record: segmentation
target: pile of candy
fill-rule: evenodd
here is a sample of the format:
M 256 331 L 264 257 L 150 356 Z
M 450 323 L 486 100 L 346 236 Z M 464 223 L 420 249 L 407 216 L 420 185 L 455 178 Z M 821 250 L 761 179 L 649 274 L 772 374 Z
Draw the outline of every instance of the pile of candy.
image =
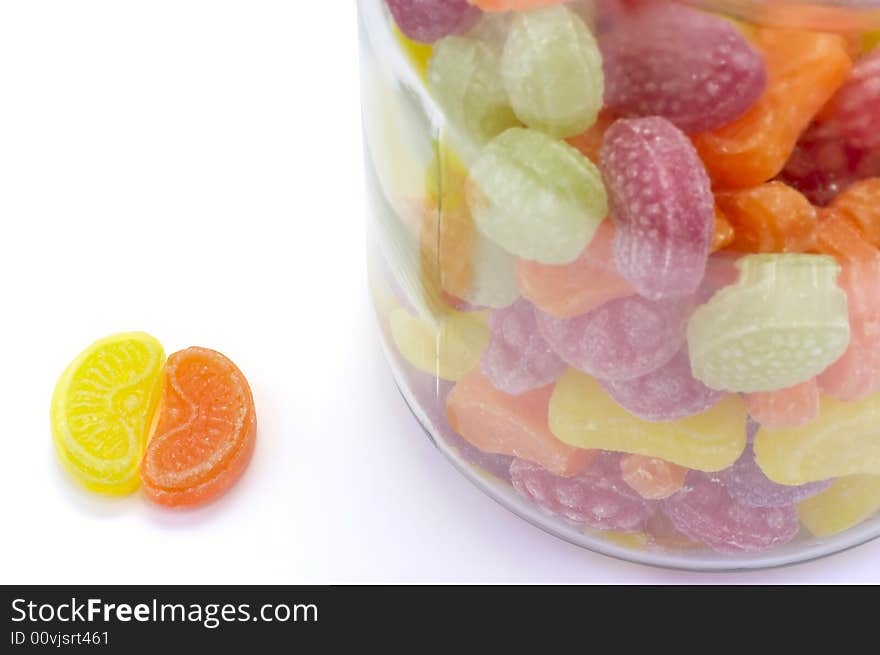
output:
M 158 340 L 144 333 L 124 333 L 105 338 L 89 346 L 69 365 L 57 383 L 52 402 L 51 419 L 54 441 L 60 461 L 73 478 L 92 491 L 109 495 L 126 495 L 142 485 L 148 499 L 166 507 L 188 507 L 206 504 L 223 494 L 240 478 L 251 459 L 256 439 L 256 416 L 251 391 L 243 374 L 230 360 L 216 351 L 191 346 L 166 358 Z
M 788 544 L 802 529 L 819 538 L 853 527 L 880 511 L 880 53 L 870 38 L 740 24 L 715 14 L 659 0 L 385 0 L 399 35 L 444 119 L 415 220 L 406 222 L 420 243 L 420 282 L 434 301 L 424 313 L 402 298 L 387 316 L 390 335 L 411 379 L 426 378 L 420 400 L 463 456 L 501 477 L 543 510 L 587 531 L 639 534 L 638 545 L 676 550 L 707 547 L 721 553 L 756 552 Z

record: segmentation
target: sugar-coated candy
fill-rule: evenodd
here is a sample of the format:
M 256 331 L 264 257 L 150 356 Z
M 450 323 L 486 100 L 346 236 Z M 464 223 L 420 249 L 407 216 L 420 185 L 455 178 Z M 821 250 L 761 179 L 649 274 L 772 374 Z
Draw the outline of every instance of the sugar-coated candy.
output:
M 656 3 L 630 13 L 604 34 L 600 42 L 605 71 L 607 104 L 628 116 L 662 116 L 687 133 L 706 131 L 720 127 L 740 117 L 760 97 L 767 83 L 767 75 L 762 57 L 732 23 L 716 16 L 676 4 Z
M 487 145 L 471 169 L 468 202 L 478 229 L 509 252 L 519 257 L 547 264 L 566 264 L 575 260 L 592 239 L 597 227 L 607 214 L 607 200 L 600 173 L 596 167 L 576 149 L 533 129 L 513 128 L 498 136 Z
M 774 429 L 760 428 L 755 438 L 755 451 L 756 461 L 768 478 L 781 484 L 796 485 L 855 474 L 867 474 L 880 475 L 880 440 L 877 436 L 877 427 L 880 420 L 880 394 L 876 393 L 861 401 L 843 402 L 829 396 L 821 397 L 819 417 L 804 427 Z
M 736 235 L 733 227 L 722 210 L 721 212 L 716 201 L 715 208 L 715 220 L 711 248 L 709 249 L 713 252 L 726 248 L 732 244 Z
M 619 455 L 615 453 L 599 453 L 591 465 L 577 476 L 566 478 L 557 476 L 528 461 L 516 460 L 511 464 L 510 475 L 514 489 L 546 511 L 565 519 L 599 530 L 611 530 L 621 532 L 641 532 L 647 521 L 656 512 L 656 505 L 644 499 L 626 484 L 621 477 Z
M 398 308 L 388 316 L 392 338 L 398 350 L 407 361 L 418 369 L 446 380 L 459 380 L 476 367 L 489 341 L 488 317 L 483 313 L 468 313 L 452 311 L 430 320 L 410 314 L 405 308 Z
M 838 195 L 830 205 L 831 209 L 849 221 L 858 228 L 865 240 L 876 247 L 880 247 L 880 170 L 878 170 L 878 176 L 854 182 Z M 878 79 L 877 85 L 880 86 L 880 79 Z
M 613 253 L 614 227 L 610 221 L 603 221 L 599 226 L 591 242 L 574 262 L 566 265 L 548 265 L 526 260 L 519 260 L 516 267 L 517 283 L 522 295 L 543 311 L 558 318 L 571 318 L 585 314 L 616 298 L 633 295 L 635 290 L 617 271 Z
M 753 186 L 770 180 L 782 171 L 798 140 L 820 108 L 831 98 L 849 75 L 851 64 L 843 39 L 839 36 L 787 29 L 761 28 L 756 31 L 757 44 L 765 58 L 768 74 L 767 88 L 757 102 L 741 117 L 721 127 L 695 135 L 693 140 L 714 181 L 723 186 L 737 188 Z
M 428 81 L 430 91 L 442 109 L 447 122 L 446 137 L 456 148 L 460 157 L 468 164 L 477 155 L 481 147 L 503 131 L 520 124 L 509 104 L 500 71 L 500 55 L 491 45 L 478 40 L 461 36 L 453 36 L 441 40 L 434 47 L 432 56 L 428 66 Z
M 51 404 L 51 425 L 55 448 L 62 465 L 74 479 L 91 491 L 111 495 L 125 495 L 136 489 L 140 483 L 138 471 L 159 397 L 160 380 L 165 359 L 163 348 L 155 338 L 143 333 L 125 333 L 108 337 L 92 344 L 73 360 L 57 382 Z
M 736 284 L 724 288 L 693 313 L 688 328 L 688 345 L 694 376 L 711 388 L 737 392 L 774 391 L 790 387 L 814 377 L 843 354 L 849 342 L 850 335 L 846 296 L 836 283 L 840 267 L 830 256 L 793 254 L 746 255 L 736 263 L 741 275 Z
M 731 496 L 723 484 L 707 474 L 694 471 L 690 473 L 682 490 L 664 502 L 663 508 L 665 513 L 679 531 L 720 553 L 737 553 L 760 552 L 790 542 L 800 529 L 795 506 L 762 508 L 743 505 Z
M 603 389 L 622 407 L 635 416 L 650 421 L 668 421 L 694 415 L 708 410 L 716 405 L 723 397 L 724 393 L 709 388 L 693 377 L 686 348 L 682 348 L 666 365 L 641 377 L 629 380 L 610 381 L 601 381 Z
M 838 479 L 825 491 L 799 503 L 797 509 L 800 520 L 810 533 L 818 537 L 832 536 L 859 524 L 876 514 L 880 509 L 880 475 L 855 475 Z
M 778 180 L 738 191 L 716 194 L 716 203 L 732 226 L 735 235 L 731 247 L 737 250 L 756 253 L 767 252 L 807 252 L 813 247 L 817 220 L 817 211 L 806 197 L 795 189 Z
M 519 298 L 520 294 L 517 284 L 516 270 L 517 266 L 516 258 L 487 237 L 477 232 L 474 246 L 473 259 L 473 275 L 470 286 L 459 295 L 473 305 L 478 307 L 501 308 L 508 307 Z
M 466 31 L 475 24 L 481 15 L 481 11 L 464 0 L 386 0 L 387 5 L 399 28 L 408 38 L 421 43 L 433 43 L 444 37 Z
M 481 361 L 482 371 L 498 390 L 516 395 L 548 384 L 556 380 L 564 371 L 566 366 L 554 352 L 538 330 L 534 307 L 527 300 L 519 300 L 508 308 L 494 312 L 490 319 L 491 339 Z
M 485 11 L 490 12 L 523 11 L 539 8 L 560 5 L 567 1 L 565 0 L 466 0 L 471 4 L 480 8 Z
M 877 126 L 880 121 L 880 50 L 862 58 L 855 63 L 849 77 L 822 112 L 822 120 L 833 123 L 837 132 L 854 145 L 866 148 L 880 148 L 880 131 Z
M 809 423 L 817 417 L 819 411 L 820 395 L 819 385 L 816 378 L 811 378 L 805 382 L 783 389 L 767 392 L 757 392 L 745 394 L 745 401 L 751 417 L 767 428 L 798 427 Z
M 518 118 L 529 127 L 541 130 L 555 137 L 567 137 L 581 133 L 594 123 L 602 106 L 604 88 L 601 56 L 595 39 L 579 16 L 567 7 L 561 5 L 520 13 L 514 19 L 502 56 L 502 74 L 511 104 Z
M 681 131 L 665 119 L 651 117 L 616 121 L 606 133 L 601 151 L 602 172 L 607 185 L 612 218 L 617 228 L 615 251 L 618 270 L 642 296 L 654 299 L 685 296 L 694 293 L 702 280 L 712 242 L 715 211 L 709 178 L 691 143 Z
M 595 455 L 593 451 L 570 446 L 557 439 L 548 428 L 548 407 L 552 389 L 550 385 L 518 395 L 506 394 L 496 389 L 480 370 L 476 369 L 456 384 L 447 397 L 446 405 L 448 421 L 451 427 L 474 446 L 485 452 L 512 456 L 532 461 L 556 475 L 573 476 L 583 471 L 590 463 Z
M 740 459 L 730 467 L 714 475 L 721 482 L 733 498 L 743 505 L 751 507 L 783 507 L 790 506 L 825 490 L 830 486 L 831 480 L 818 481 L 792 486 L 779 484 L 767 478 L 756 462 L 752 444 L 748 444 Z
M 668 363 L 678 351 L 684 342 L 687 321 L 694 303 L 691 298 L 666 301 L 653 301 L 637 296 L 629 296 L 611 301 L 585 315 L 569 319 L 557 319 L 538 310 L 537 318 L 540 331 L 557 354 L 567 363 L 573 367 L 603 380 L 630 380 L 644 376 Z
M 655 457 L 689 468 L 707 471 L 721 470 L 733 464 L 743 451 L 746 441 L 746 410 L 741 398 L 729 394 L 710 410 L 697 415 L 671 421 L 651 422 L 637 418 L 618 405 L 602 388 L 598 381 L 573 369 L 569 369 L 555 385 L 549 407 L 549 423 L 551 431 L 562 441 L 573 446 L 617 451 Z
M 651 500 L 661 500 L 672 495 L 681 489 L 684 484 L 688 469 L 661 459 L 634 454 L 622 456 L 620 462 L 621 471 L 623 480 L 643 498 Z
M 211 502 L 229 490 L 240 478 L 250 462 L 255 446 L 257 431 L 256 413 L 252 394 L 246 378 L 235 364 L 222 354 L 210 349 L 192 347 L 169 356 L 163 374 L 162 394 L 155 423 L 140 469 L 145 494 L 152 502 L 169 507 L 193 507 Z

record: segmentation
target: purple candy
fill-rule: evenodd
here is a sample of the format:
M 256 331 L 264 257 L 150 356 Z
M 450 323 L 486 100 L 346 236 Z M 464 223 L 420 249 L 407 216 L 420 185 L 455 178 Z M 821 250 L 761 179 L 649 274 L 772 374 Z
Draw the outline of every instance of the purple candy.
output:
M 629 116 L 662 116 L 687 133 L 694 133 L 715 129 L 740 118 L 758 99 L 767 85 L 767 74 L 762 56 L 731 23 L 713 15 L 679 5 L 663 3 L 647 7 L 620 20 L 600 41 L 605 73 L 605 100 L 608 105 Z
M 616 453 L 601 452 L 585 472 L 570 478 L 559 477 L 528 461 L 517 459 L 510 465 L 510 475 L 513 486 L 522 495 L 543 509 L 555 515 L 597 530 L 611 530 L 625 532 L 640 532 L 656 510 L 658 503 L 644 500 L 623 481 L 620 470 L 620 456 Z
M 678 352 L 684 343 L 687 322 L 693 309 L 692 298 L 676 299 L 659 302 L 636 296 L 629 296 L 610 301 L 589 313 L 572 319 L 560 319 L 536 310 L 537 321 L 541 333 L 557 354 L 568 364 L 599 379 L 609 381 L 634 380 L 665 366 Z
M 497 389 L 509 394 L 518 395 L 530 390 L 547 385 L 557 379 L 566 369 L 565 363 L 558 357 L 538 330 L 534 307 L 527 301 L 521 299 L 509 307 L 494 312 L 490 318 L 491 340 L 481 360 L 482 371 Z
M 796 486 L 781 485 L 767 478 L 756 462 L 752 444 L 749 443 L 742 455 L 732 466 L 714 475 L 738 502 L 749 507 L 783 507 L 793 505 L 825 490 L 832 484 L 831 480 L 813 482 Z
M 602 169 L 610 201 L 611 216 L 617 228 L 614 249 L 618 271 L 643 296 L 653 299 L 687 296 L 696 292 L 704 277 L 714 231 L 714 200 L 708 175 L 690 140 L 665 118 L 651 118 L 617 120 L 606 133 L 601 151 Z
M 414 41 L 431 44 L 449 35 L 463 33 L 472 27 L 482 15 L 481 11 L 464 0 L 386 0 L 386 3 L 402 33 Z
M 649 421 L 664 421 L 673 420 L 701 413 L 716 405 L 724 396 L 723 392 L 712 390 L 693 377 L 687 349 L 683 348 L 670 362 L 655 371 L 636 379 L 615 381 L 601 381 L 601 385 L 616 402 L 633 415 Z
M 720 553 L 758 552 L 788 543 L 798 533 L 800 525 L 795 507 L 761 508 L 748 507 L 734 499 L 720 482 L 706 473 L 691 471 L 682 490 L 663 502 L 663 509 L 678 531 Z

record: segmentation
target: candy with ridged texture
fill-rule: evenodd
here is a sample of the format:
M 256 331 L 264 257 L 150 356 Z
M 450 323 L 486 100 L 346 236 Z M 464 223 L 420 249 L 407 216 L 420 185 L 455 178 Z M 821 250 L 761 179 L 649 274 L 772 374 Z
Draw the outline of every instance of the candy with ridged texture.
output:
M 880 394 L 876 393 L 862 400 L 853 402 L 842 402 L 830 396 L 822 396 L 818 417 L 804 427 L 772 429 L 760 428 L 755 438 L 755 454 L 757 463 L 768 478 L 781 484 L 796 485 L 850 475 L 861 474 L 880 475 L 880 440 L 877 435 L 880 418 Z
M 876 247 L 880 247 L 880 176 L 858 181 L 849 186 L 831 202 L 830 208 L 856 226 L 866 241 Z
M 661 500 L 672 495 L 681 489 L 684 484 L 688 469 L 661 459 L 631 454 L 622 457 L 620 463 L 622 477 L 624 481 L 642 497 L 649 500 Z
M 716 194 L 716 203 L 732 226 L 735 234 L 731 247 L 736 250 L 747 252 L 808 252 L 813 245 L 817 219 L 817 211 L 806 197 L 795 189 L 779 181 L 774 181 L 759 186 L 737 191 Z
M 573 476 L 586 469 L 594 457 L 594 452 L 565 444 L 553 435 L 548 428 L 548 407 L 552 389 L 550 385 L 517 395 L 506 394 L 496 389 L 480 370 L 476 369 L 456 384 L 447 397 L 446 404 L 447 418 L 452 429 L 481 451 L 517 457 L 531 461 L 560 476 Z
M 880 476 L 872 475 L 856 475 L 838 479 L 825 491 L 798 504 L 797 509 L 799 517 L 803 524 L 814 536 L 823 537 L 834 535 L 859 524 L 875 515 L 880 509 Z
M 796 427 L 808 424 L 817 417 L 819 411 L 820 397 L 819 383 L 815 377 L 806 381 L 788 388 L 767 392 L 758 392 L 745 394 L 745 400 L 751 417 L 764 426 L 769 428 L 786 427 Z
M 698 414 L 714 407 L 723 397 L 724 393 L 709 388 L 693 377 L 686 348 L 682 348 L 669 362 L 658 369 L 641 377 L 630 380 L 612 381 L 601 381 L 602 387 L 616 402 L 633 415 L 649 421 L 668 421 Z
M 880 131 L 877 126 L 880 121 L 880 50 L 862 58 L 855 63 L 849 77 L 822 112 L 822 120 L 833 124 L 837 132 L 853 145 L 865 148 L 880 148 Z
M 556 384 L 549 406 L 549 423 L 551 431 L 562 441 L 573 446 L 617 451 L 655 457 L 689 468 L 708 471 L 717 471 L 732 465 L 742 453 L 746 442 L 746 409 L 741 399 L 735 395 L 728 395 L 712 408 L 700 414 L 671 421 L 651 422 L 635 417 L 617 404 L 602 388 L 598 381 L 573 369 L 569 369 Z
M 747 255 L 735 263 L 741 274 L 737 283 L 722 289 L 695 311 L 688 324 L 688 345 L 694 376 L 710 388 L 738 392 L 774 391 L 790 387 L 816 376 L 845 352 L 850 338 L 846 296 L 836 283 L 840 268 L 833 258 L 820 255 L 790 254 Z
M 523 295 L 543 311 L 558 318 L 571 318 L 585 314 L 614 299 L 635 294 L 633 288 L 617 271 L 613 253 L 614 224 L 606 220 L 601 223 L 589 245 L 573 263 L 565 265 L 547 265 L 525 260 L 518 260 L 516 273 L 518 286 Z
M 622 480 L 620 469 L 620 456 L 615 453 L 599 453 L 589 468 L 578 475 L 570 478 L 556 476 L 528 461 L 516 460 L 511 464 L 510 475 L 514 488 L 523 496 L 551 514 L 597 530 L 609 530 L 621 532 L 641 532 L 648 520 L 656 512 L 656 504 L 642 498 Z
M 636 379 L 655 371 L 669 362 L 683 345 L 688 318 L 693 307 L 693 300 L 689 298 L 664 301 L 653 301 L 637 296 L 629 296 L 610 301 L 588 314 L 569 319 L 560 319 L 538 311 L 538 328 L 556 353 L 567 363 L 573 367 L 603 380 L 614 381 Z
M 659 3 L 634 11 L 618 22 L 600 41 L 606 80 L 606 104 L 627 116 L 662 116 L 687 133 L 711 130 L 737 119 L 759 98 L 766 86 L 767 76 L 762 57 L 730 21 L 695 9 L 673 4 Z
M 413 315 L 403 308 L 398 308 L 388 317 L 393 341 L 399 353 L 411 364 L 418 369 L 446 380 L 459 380 L 476 367 L 489 341 L 488 317 L 483 313 L 470 313 L 451 311 L 432 320 Z
M 437 42 L 428 66 L 428 88 L 443 111 L 446 122 L 444 135 L 465 163 L 469 164 L 478 154 L 483 145 L 509 128 L 516 126 L 519 122 L 510 106 L 500 73 L 500 56 L 493 46 L 476 39 L 453 35 Z
M 713 237 L 715 211 L 709 178 L 691 143 L 683 133 L 664 118 L 618 119 L 606 133 L 601 152 L 602 169 L 608 192 L 612 219 L 616 226 L 615 254 L 618 270 L 642 296 L 654 299 L 685 296 L 694 293 L 702 280 Z
M 741 117 L 716 129 L 694 135 L 693 140 L 714 182 L 723 187 L 738 188 L 753 186 L 772 179 L 782 171 L 797 142 L 816 114 L 847 78 L 851 65 L 844 40 L 838 35 L 783 29 L 762 28 L 755 31 L 755 40 L 765 58 L 768 74 L 768 84 L 760 99 Z
M 823 491 L 831 485 L 831 480 L 819 481 L 793 486 L 779 484 L 767 478 L 756 462 L 753 447 L 750 443 L 738 461 L 733 466 L 714 474 L 738 503 L 751 507 L 788 507 Z
M 522 12 L 514 19 L 502 56 L 502 74 L 511 104 L 518 118 L 529 127 L 541 130 L 557 138 L 572 136 L 582 132 L 595 122 L 603 103 L 604 87 L 601 56 L 595 39 L 579 16 L 564 5 Z
M 496 137 L 483 151 L 471 169 L 468 191 L 468 203 L 478 229 L 510 253 L 522 258 L 549 264 L 566 264 L 574 261 L 591 241 L 597 228 L 607 213 L 607 200 L 600 173 L 596 167 L 576 149 L 533 129 L 513 128 Z
M 481 12 L 465 0 L 386 0 L 386 4 L 402 33 L 409 38 L 420 43 L 433 43 L 447 36 L 464 32 L 471 28 L 480 18 Z
M 566 366 L 554 352 L 538 330 L 533 306 L 527 300 L 520 300 L 508 308 L 494 312 L 490 319 L 491 339 L 481 361 L 482 371 L 498 390 L 516 395 L 548 384 L 556 380 L 564 371 Z
M 794 506 L 761 508 L 749 507 L 737 501 L 719 481 L 709 475 L 695 471 L 690 473 L 682 490 L 664 502 L 663 510 L 678 530 L 689 537 L 703 543 L 716 552 L 732 554 L 764 551 L 790 542 L 799 530 L 800 524 Z

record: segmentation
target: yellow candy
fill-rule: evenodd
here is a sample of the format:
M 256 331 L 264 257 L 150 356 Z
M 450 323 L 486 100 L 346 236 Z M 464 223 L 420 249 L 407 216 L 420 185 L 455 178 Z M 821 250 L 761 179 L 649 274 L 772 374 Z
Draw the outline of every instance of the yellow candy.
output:
M 404 53 L 409 61 L 421 78 L 425 81 L 427 80 L 427 71 L 428 63 L 433 51 L 432 45 L 418 43 L 410 39 L 403 34 L 395 24 L 394 29 L 394 35 Z
M 815 536 L 822 537 L 834 535 L 860 523 L 880 510 L 880 476 L 858 475 L 838 479 L 825 491 L 798 504 L 797 508 L 800 519 L 807 529 Z
M 880 30 L 864 33 L 862 41 L 863 52 L 867 53 L 871 51 L 880 44 Z
M 93 344 L 79 355 L 67 368 L 57 383 L 51 405 L 51 422 L 55 446 L 61 462 L 75 479 L 92 491 L 113 495 L 124 495 L 137 488 L 140 481 L 138 470 L 160 393 L 160 376 L 165 359 L 163 348 L 153 337 L 142 333 L 128 333 L 108 337 Z
M 621 547 L 632 550 L 643 550 L 650 544 L 651 540 L 647 534 L 638 532 L 634 533 L 628 533 L 609 531 L 603 531 L 593 530 L 588 528 L 584 530 L 585 534 L 599 538 Z
M 446 380 L 458 381 L 477 366 L 489 340 L 488 314 L 484 313 L 465 313 L 452 311 L 436 318 L 435 322 L 413 316 L 401 308 L 392 312 L 389 320 L 393 339 L 401 355 L 411 364 L 420 370 Z
M 822 397 L 818 419 L 804 427 L 769 430 L 761 427 L 756 436 L 755 443 L 756 462 L 770 479 L 782 484 L 793 485 L 856 474 L 880 474 L 880 393 L 857 402 L 843 402 L 827 396 Z
M 604 391 L 595 379 L 570 368 L 557 383 L 550 403 L 549 414 L 550 430 L 563 442 L 581 448 L 611 450 L 657 457 L 693 469 L 708 471 L 722 470 L 735 462 L 744 450 L 746 443 L 746 408 L 739 396 L 729 395 L 713 408 L 701 414 L 673 421 L 651 422 L 640 419 L 626 412 Z

